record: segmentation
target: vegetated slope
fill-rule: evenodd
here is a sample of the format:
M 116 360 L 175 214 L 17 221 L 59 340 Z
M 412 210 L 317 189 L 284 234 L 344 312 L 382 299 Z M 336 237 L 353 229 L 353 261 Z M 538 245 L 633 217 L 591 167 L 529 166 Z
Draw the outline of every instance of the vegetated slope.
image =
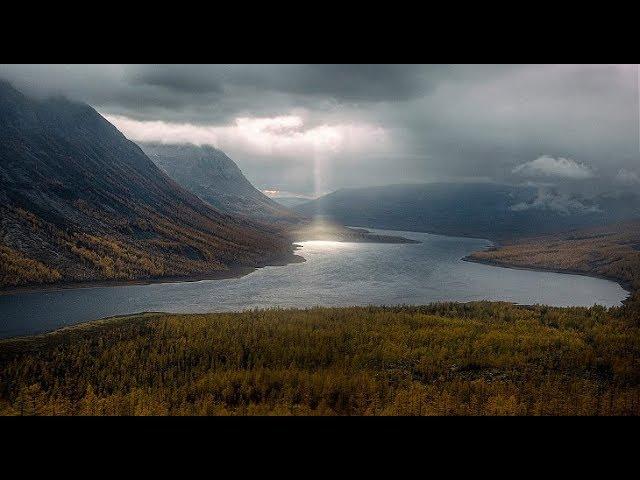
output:
M 219 210 L 232 215 L 246 217 L 268 223 L 272 225 L 297 223 L 301 220 L 300 216 L 271 199 L 257 189 L 249 182 L 235 163 L 223 152 L 210 146 L 178 145 L 151 143 L 141 143 L 140 147 L 156 165 L 182 186 Z
M 340 190 L 294 208 L 296 212 L 308 216 L 320 215 L 346 225 L 387 229 L 421 231 L 438 234 L 468 236 L 502 240 L 604 224 L 631 218 L 640 218 L 640 196 L 629 192 L 621 196 L 601 195 L 596 198 L 543 197 L 541 202 L 538 188 L 487 183 L 430 183 L 432 184 L 394 185 Z
M 632 297 L 628 303 L 628 314 L 640 321 L 640 221 L 632 221 L 596 228 L 584 229 L 553 235 L 524 239 L 485 251 L 473 253 L 469 258 L 471 260 L 500 265 L 575 272 L 605 276 L 620 281 L 632 291 Z
M 207 205 L 170 179 L 153 164 L 138 146 L 128 140 L 90 106 L 58 98 L 39 100 L 26 97 L 5 82 L 0 82 L 0 288 L 57 282 L 137 279 L 207 275 L 237 267 L 251 267 L 289 255 L 291 247 L 288 240 L 248 221 L 224 214 Z
M 618 316 L 619 309 L 587 308 L 518 307 L 510 304 L 480 302 L 469 304 L 446 303 L 420 307 L 319 308 L 307 310 L 277 310 L 201 315 L 152 314 L 96 322 L 37 337 L 0 341 L 0 414 L 80 415 L 258 415 L 262 414 L 307 415 L 640 415 L 640 326 Z

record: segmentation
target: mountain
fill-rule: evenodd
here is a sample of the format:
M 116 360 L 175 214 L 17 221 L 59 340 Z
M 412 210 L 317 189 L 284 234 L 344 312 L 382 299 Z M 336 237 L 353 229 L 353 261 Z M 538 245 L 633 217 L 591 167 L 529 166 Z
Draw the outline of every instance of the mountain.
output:
M 136 144 L 128 140 L 90 106 L 61 98 L 35 99 L 23 95 L 6 82 L 0 81 L 0 288 L 57 282 L 146 279 L 161 277 L 180 277 L 214 275 L 292 258 L 290 239 L 253 222 L 218 211 L 178 185 L 159 169 Z
M 525 186 L 514 186 L 489 183 L 434 183 L 430 184 L 395 185 L 340 190 L 294 208 L 299 214 L 310 216 L 318 216 L 347 225 L 398 230 L 409 230 L 443 234 L 478 237 L 501 240 L 605 224 L 632 218 L 640 218 L 640 198 L 637 194 L 603 195 L 593 198 L 584 198 L 565 195 L 554 191 Z
M 143 143 L 139 145 L 150 159 L 168 175 L 182 186 L 219 210 L 229 214 L 246 217 L 273 225 L 279 223 L 296 223 L 301 219 L 295 213 L 271 199 L 258 190 L 249 182 L 235 163 L 225 153 L 210 146 L 176 145 Z

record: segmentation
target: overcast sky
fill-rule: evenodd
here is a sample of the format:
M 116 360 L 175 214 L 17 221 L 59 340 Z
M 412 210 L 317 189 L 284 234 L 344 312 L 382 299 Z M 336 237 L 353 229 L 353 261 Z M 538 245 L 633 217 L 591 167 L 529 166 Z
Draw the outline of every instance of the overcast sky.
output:
M 41 95 L 55 93 L 89 103 L 134 141 L 187 142 L 217 146 L 232 157 L 251 181 L 260 189 L 312 196 L 342 187 L 445 180 L 492 181 L 554 185 L 575 191 L 640 188 L 639 86 L 637 65 L 61 65 L 0 65 L 0 76 L 27 93 Z

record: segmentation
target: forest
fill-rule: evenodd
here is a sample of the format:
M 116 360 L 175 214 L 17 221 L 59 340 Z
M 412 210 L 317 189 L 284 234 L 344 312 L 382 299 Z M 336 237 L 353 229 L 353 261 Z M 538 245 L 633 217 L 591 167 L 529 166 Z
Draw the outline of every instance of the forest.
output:
M 481 302 L 465 304 L 445 303 L 422 306 L 283 309 L 195 315 L 145 314 L 101 320 L 38 336 L 0 341 L 0 415 L 636 415 L 640 414 L 640 323 L 620 308 L 559 308 Z

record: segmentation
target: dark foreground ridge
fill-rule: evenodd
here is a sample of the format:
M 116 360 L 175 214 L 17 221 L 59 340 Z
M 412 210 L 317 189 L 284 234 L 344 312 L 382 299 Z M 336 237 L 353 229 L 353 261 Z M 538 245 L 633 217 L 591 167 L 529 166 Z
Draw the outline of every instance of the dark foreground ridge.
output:
M 480 302 L 468 304 L 446 303 L 419 307 L 317 308 L 305 310 L 274 310 L 198 315 L 143 314 L 98 321 L 35 337 L 0 341 L 0 413 L 7 415 L 267 415 L 640 415 L 640 327 L 621 314 L 622 309 L 526 307 L 503 303 Z

